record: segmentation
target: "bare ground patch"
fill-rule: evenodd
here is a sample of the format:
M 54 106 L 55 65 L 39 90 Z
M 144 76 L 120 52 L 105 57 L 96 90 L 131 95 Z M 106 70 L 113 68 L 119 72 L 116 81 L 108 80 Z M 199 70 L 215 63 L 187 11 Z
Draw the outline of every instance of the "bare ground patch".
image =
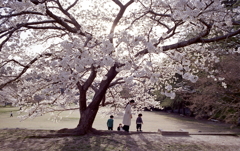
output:
M 123 132 L 122 133 L 114 132 L 105 132 L 97 135 L 95 134 L 90 134 L 82 136 L 53 137 L 42 137 L 50 134 L 53 136 L 58 133 L 56 131 L 44 130 L 13 129 L 1 129 L 0 134 L 0 150 L 9 151 L 16 151 L 14 150 L 23 151 L 53 150 L 66 151 L 129 151 L 160 151 L 164 150 L 169 151 L 174 151 L 178 150 L 185 151 L 213 150 L 220 151 L 235 151 L 240 150 L 240 138 L 235 136 L 209 136 L 195 135 L 186 137 L 174 136 L 163 136 L 158 133 L 133 133 L 127 134 Z

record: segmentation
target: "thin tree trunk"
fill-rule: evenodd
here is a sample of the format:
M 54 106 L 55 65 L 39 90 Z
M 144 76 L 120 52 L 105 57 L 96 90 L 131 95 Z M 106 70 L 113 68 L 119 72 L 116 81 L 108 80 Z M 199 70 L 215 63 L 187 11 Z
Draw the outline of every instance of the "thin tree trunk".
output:
M 183 115 L 186 115 L 185 107 L 183 107 Z

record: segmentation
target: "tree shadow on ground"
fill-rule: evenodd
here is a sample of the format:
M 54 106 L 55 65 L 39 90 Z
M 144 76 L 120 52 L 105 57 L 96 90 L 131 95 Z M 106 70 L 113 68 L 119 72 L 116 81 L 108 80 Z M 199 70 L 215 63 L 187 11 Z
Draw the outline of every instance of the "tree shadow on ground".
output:
M 0 150 L 32 151 L 32 150 L 37 151 L 50 151 L 54 150 L 63 151 L 124 151 L 160 151 L 164 150 L 168 151 L 173 150 L 189 150 L 193 151 L 204 150 L 215 150 L 217 149 L 222 151 L 229 150 L 230 145 L 222 145 L 220 149 L 219 146 L 213 145 L 210 143 L 202 141 L 195 139 L 190 136 L 186 137 L 182 136 L 163 136 L 156 132 L 132 132 L 130 133 L 114 131 L 97 131 L 97 133 L 90 133 L 85 135 L 79 136 L 75 136 L 67 134 L 60 134 L 55 131 L 38 130 L 16 129 L 2 129 L 0 132 Z M 239 148 L 240 147 L 233 143 L 231 150 L 235 150 Z M 207 139 L 211 141 L 211 138 Z
M 130 133 L 114 131 L 98 131 L 98 134 L 88 134 L 83 136 L 73 137 L 67 141 L 63 143 L 65 143 L 64 147 L 62 147 L 61 151 L 70 150 L 92 151 L 106 151 L 104 150 L 119 151 L 131 150 L 138 151 L 145 151 L 150 150 L 152 151 L 167 150 L 173 146 L 174 145 L 169 142 L 164 141 L 160 138 L 164 138 L 159 133 L 155 132 L 130 132 Z M 178 140 L 181 137 L 191 137 L 189 136 L 178 136 Z M 175 137 L 177 136 L 173 136 L 171 137 Z M 178 146 L 178 143 L 177 145 L 174 146 Z
M 91 151 L 103 151 L 107 150 L 116 151 L 134 150 L 141 151 L 145 150 L 147 149 L 143 149 L 143 145 L 138 142 L 142 142 L 142 140 L 138 141 L 138 140 L 134 138 L 139 134 L 135 133 L 130 133 L 114 131 L 98 131 L 98 134 L 89 134 L 82 136 L 72 137 L 68 137 L 70 138 L 61 149 L 63 151 L 68 150 L 72 150 Z M 150 143 L 143 144 L 145 145 L 147 144 L 149 145 Z M 144 139 L 145 141 L 148 139 Z
M 115 151 L 136 150 L 140 151 L 147 150 L 147 148 L 151 148 L 151 150 L 155 150 L 156 149 L 146 138 L 142 136 L 140 139 L 139 135 L 150 134 L 155 134 L 157 133 L 149 132 L 129 132 L 131 133 L 116 131 L 108 131 L 98 130 L 91 133 L 80 136 L 74 136 L 74 134 L 66 133 L 59 133 L 56 131 L 51 131 L 51 133 L 49 133 L 43 134 L 45 133 L 26 136 L 28 140 L 21 141 L 23 142 L 18 142 L 18 146 L 22 146 L 20 145 L 23 144 L 26 146 L 26 141 L 28 142 L 29 150 L 33 146 L 35 145 L 31 142 L 34 142 L 42 145 L 38 146 L 40 147 L 33 149 L 36 150 L 58 150 L 67 151 L 65 150 L 77 151 L 81 150 L 82 151 L 103 151 L 108 150 Z

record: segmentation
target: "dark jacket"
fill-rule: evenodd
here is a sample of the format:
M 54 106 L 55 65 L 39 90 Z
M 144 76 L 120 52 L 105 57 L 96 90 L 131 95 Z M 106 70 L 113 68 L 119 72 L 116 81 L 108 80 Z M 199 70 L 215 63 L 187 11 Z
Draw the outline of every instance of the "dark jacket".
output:
M 136 124 L 142 124 L 143 122 L 141 117 L 138 117 L 136 120 Z
M 108 119 L 107 124 L 108 127 L 113 127 L 113 124 L 114 120 L 112 119 Z

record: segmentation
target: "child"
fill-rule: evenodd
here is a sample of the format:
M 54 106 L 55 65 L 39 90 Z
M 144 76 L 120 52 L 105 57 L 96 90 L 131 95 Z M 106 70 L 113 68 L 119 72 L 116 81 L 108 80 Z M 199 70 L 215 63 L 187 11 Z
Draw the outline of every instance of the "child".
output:
M 120 123 L 117 129 L 119 131 L 124 131 L 121 123 Z
M 141 116 L 142 118 L 142 114 L 139 114 L 137 119 L 136 120 L 136 127 L 138 132 L 138 130 L 143 131 L 141 130 L 143 122 Z
M 113 130 L 113 125 L 114 119 L 113 121 L 114 116 L 112 115 L 111 114 L 110 119 L 109 118 L 107 122 L 108 130 Z

